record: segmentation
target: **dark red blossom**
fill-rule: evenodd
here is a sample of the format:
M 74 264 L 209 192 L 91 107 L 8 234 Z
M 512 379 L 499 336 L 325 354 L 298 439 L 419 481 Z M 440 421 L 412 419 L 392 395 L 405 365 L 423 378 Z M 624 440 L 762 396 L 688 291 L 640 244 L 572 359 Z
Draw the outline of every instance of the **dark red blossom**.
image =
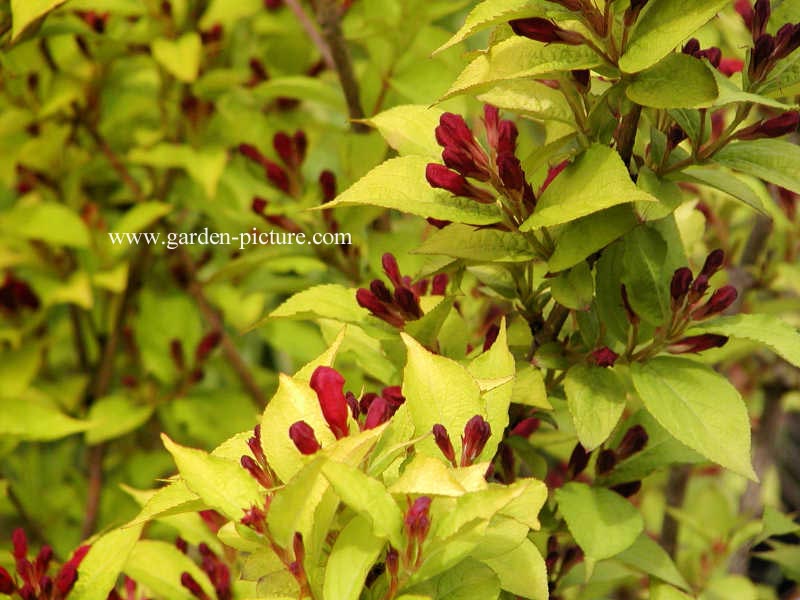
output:
M 619 356 L 616 352 L 607 347 L 601 347 L 593 350 L 591 354 L 593 362 L 600 367 L 610 367 L 614 365 Z
M 460 463 L 462 467 L 472 465 L 482 452 L 491 434 L 491 428 L 488 422 L 480 415 L 475 415 L 466 424 L 462 438 L 462 451 Z
M 39 308 L 40 302 L 38 297 L 29 284 L 22 280 L 17 278 L 10 273 L 6 273 L 4 282 L 0 289 L 0 313 L 4 313 L 15 316 L 21 313 L 25 309 L 35 310 Z
M 347 436 L 349 432 L 347 422 L 348 409 L 343 390 L 344 378 L 335 369 L 324 366 L 318 366 L 310 378 L 310 387 L 316 392 L 324 417 L 337 440 Z
M 723 57 L 719 65 L 718 70 L 723 74 L 729 77 L 736 73 L 742 72 L 745 63 L 740 59 L 727 57 Z
M 547 175 L 539 191 L 539 195 L 541 195 L 553 181 L 569 164 L 569 160 L 564 160 L 556 165 L 549 168 Z
M 687 267 L 681 267 L 674 272 L 671 282 L 670 289 L 671 296 L 675 305 L 682 302 L 689 290 L 693 279 L 692 271 Z
M 583 472 L 589 461 L 589 456 L 582 444 L 578 443 L 574 448 L 571 454 L 567 467 L 567 476 L 571 479 L 573 479 Z
M 488 191 L 478 188 L 467 181 L 466 177 L 459 173 L 451 170 L 445 166 L 435 163 L 429 163 L 426 168 L 426 179 L 431 187 L 447 190 L 456 196 L 471 198 L 482 203 L 490 203 L 494 202 L 494 196 Z
M 242 455 L 240 461 L 241 465 L 260 485 L 266 489 L 269 489 L 273 487 L 273 483 L 270 477 L 258 463 L 250 455 Z
M 572 45 L 579 45 L 583 43 L 585 39 L 580 33 L 565 30 L 552 21 L 544 18 L 532 17 L 533 18 L 518 19 L 508 22 L 515 34 L 544 43 L 562 43 Z
M 787 57 L 800 47 L 800 23 L 794 24 L 786 23 L 777 32 L 775 38 L 775 43 L 774 60 L 780 60 Z
M 599 454 L 595 466 L 597 474 L 602 476 L 611 472 L 616 465 L 617 461 L 616 453 L 612 450 L 608 449 L 604 449 Z
M 541 421 L 535 417 L 529 417 L 522 420 L 518 423 L 510 430 L 509 435 L 527 438 L 539 428 Z
M 218 346 L 222 339 L 222 335 L 220 331 L 214 330 L 205 335 L 198 344 L 195 351 L 195 359 L 197 363 L 201 363 L 205 361 L 214 349 Z
M 337 183 L 335 174 L 329 170 L 323 170 L 319 176 L 318 182 L 322 191 L 323 203 L 326 203 L 334 200 L 337 194 Z
M 778 137 L 792 133 L 797 130 L 800 119 L 800 113 L 795 111 L 788 111 L 777 117 L 762 121 L 744 129 L 736 133 L 735 138 L 742 140 L 751 140 L 765 138 L 773 138 Z
M 0 594 L 11 595 L 16 589 L 16 585 L 12 577 L 7 570 L 0 566 Z
M 393 413 L 392 407 L 388 401 L 381 396 L 377 396 L 370 404 L 364 423 L 364 429 L 367 430 L 375 428 L 389 420 Z
M 627 430 L 616 450 L 617 458 L 621 461 L 626 459 L 644 449 L 648 441 L 648 435 L 642 425 L 635 425 Z
M 414 502 L 408 510 L 405 517 L 404 522 L 406 533 L 409 539 L 421 543 L 427 536 L 431 525 L 430 512 L 431 498 L 424 496 L 420 496 Z
M 696 353 L 709 349 L 723 346 L 728 340 L 728 336 L 707 333 L 683 338 L 669 345 L 666 349 L 673 354 Z
M 438 447 L 447 460 L 454 466 L 456 466 L 455 459 L 455 452 L 449 435 L 443 424 L 435 424 L 432 430 L 435 442 Z
M 742 18 L 747 28 L 751 29 L 753 24 L 754 14 L 753 8 L 750 0 L 736 0 L 734 3 L 734 7 L 736 11 Z
M 184 572 L 181 576 L 181 585 L 185 588 L 198 600 L 211 600 L 210 598 L 190 573 Z
M 730 284 L 716 290 L 705 305 L 692 312 L 691 317 L 695 320 L 701 320 L 723 312 L 735 301 L 738 296 L 737 290 Z

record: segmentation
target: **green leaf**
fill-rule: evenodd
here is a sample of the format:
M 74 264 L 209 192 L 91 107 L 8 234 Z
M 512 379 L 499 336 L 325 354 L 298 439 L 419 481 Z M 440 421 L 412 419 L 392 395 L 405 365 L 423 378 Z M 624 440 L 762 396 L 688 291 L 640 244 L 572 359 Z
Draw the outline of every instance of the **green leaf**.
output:
M 42 363 L 42 345 L 30 342 L 17 349 L 0 352 L 0 398 L 16 398 L 22 395 L 27 391 L 38 372 Z
M 402 533 L 403 523 L 403 515 L 394 500 L 379 481 L 368 476 L 356 467 L 336 462 L 326 462 L 322 467 L 322 473 L 326 477 L 341 500 L 365 519 L 371 527 L 374 535 L 382 539 L 387 540 L 396 548 L 402 547 L 403 543 Z
M 0 435 L 13 436 L 19 439 L 30 441 L 51 441 L 86 430 L 89 426 L 87 422 L 74 419 L 64 414 L 56 407 L 42 398 L 26 395 L 25 399 L 0 397 Z
M 356 515 L 339 533 L 330 554 L 325 570 L 325 580 L 323 590 L 323 600 L 356 600 L 360 597 L 366 577 L 379 555 L 385 544 L 385 539 L 374 535 L 369 521 L 361 515 Z
M 777 354 L 794 365 L 800 367 L 800 332 L 791 325 L 776 316 L 763 314 L 739 314 L 741 315 L 719 317 L 693 326 L 687 334 L 713 333 L 751 340 L 766 345 Z
M 521 225 L 520 230 L 531 230 L 566 223 L 616 205 L 639 201 L 657 201 L 652 196 L 638 189 L 631 180 L 628 171 L 617 152 L 606 146 L 595 144 L 582 154 L 555 179 L 540 197 L 535 212 Z
M 202 186 L 207 196 L 213 199 L 216 195 L 218 184 L 227 163 L 227 152 L 223 149 L 206 146 L 202 148 L 194 148 L 188 145 L 181 144 L 160 143 L 150 148 L 134 148 L 128 154 L 128 158 L 132 163 L 164 168 L 183 168 L 196 181 Z
M 406 323 L 405 327 L 405 331 L 425 346 L 432 346 L 436 344 L 438 336 L 453 307 L 454 299 L 452 298 L 441 299 L 433 308 L 426 308 L 426 313 L 419 319 Z
M 346 109 L 340 88 L 327 81 L 315 77 L 299 76 L 284 76 L 271 79 L 260 84 L 252 90 L 254 98 L 262 104 L 283 97 L 296 98 L 325 105 L 329 108 L 342 112 Z M 227 4 L 225 9 L 228 13 L 231 8 Z
M 616 372 L 608 368 L 577 364 L 568 370 L 564 384 L 569 410 L 573 420 L 578 438 L 587 451 L 591 451 L 606 441 L 618 423 L 626 404 L 626 391 L 624 383 Z
M 256 481 L 236 462 L 210 455 L 201 450 L 183 447 L 172 441 L 166 434 L 162 434 L 162 440 L 167 450 L 172 454 L 180 473 L 190 490 L 196 493 L 206 504 L 233 520 L 238 521 L 243 513 L 243 509 L 247 509 L 254 505 L 258 506 L 262 504 L 261 489 Z
M 711 460 L 735 472 L 753 480 L 757 479 L 750 462 L 750 424 L 746 408 L 737 390 L 723 377 L 707 367 L 685 358 L 663 356 L 654 358 L 646 363 L 632 363 L 631 368 L 634 385 L 647 409 L 665 429 L 677 439 Z
M 447 190 L 431 188 L 425 177 L 426 166 L 431 161 L 429 157 L 421 156 L 404 156 L 386 161 L 373 169 L 334 200 L 324 205 L 326 209 L 338 206 L 367 205 L 384 207 L 424 217 L 481 225 L 496 223 L 502 219 L 496 205 L 482 204 L 467 198 L 454 197 Z
M 730 3 L 728 0 L 707 0 L 701 3 L 694 0 L 651 0 L 641 14 L 631 35 L 626 49 L 619 62 L 620 69 L 628 73 L 637 73 L 658 62 Z
M 559 509 L 576 541 L 588 557 L 599 560 L 612 557 L 629 548 L 643 531 L 644 526 L 642 517 L 635 507 L 628 501 L 612 491 L 601 488 L 593 488 L 583 483 L 571 482 L 554 492 Z
M 139 514 L 127 526 L 131 526 L 143 523 L 156 518 L 197 511 L 207 508 L 204 502 L 199 499 L 198 495 L 191 491 L 183 480 L 176 479 L 159 489 L 146 501 Z
M 463 495 L 466 491 L 460 483 L 454 477 L 451 469 L 447 467 L 441 459 L 418 454 L 405 467 L 399 478 L 390 486 L 389 491 L 393 494 L 414 495 L 418 494 L 425 495 L 457 497 Z
M 173 207 L 168 203 L 153 201 L 137 204 L 123 215 L 114 225 L 110 231 L 125 233 L 125 232 L 134 233 L 144 231 L 160 219 L 171 211 Z
M 366 310 L 359 306 L 356 300 L 356 290 L 337 284 L 325 284 L 312 287 L 295 294 L 271 312 L 268 316 L 254 324 L 252 328 L 259 327 L 267 320 L 277 318 L 287 318 L 305 320 L 317 318 L 324 318 L 333 319 L 341 322 L 362 325 L 368 316 Z
M 682 179 L 708 186 L 723 192 L 734 198 L 743 202 L 752 208 L 763 214 L 768 214 L 761 199 L 748 184 L 731 171 L 722 167 L 691 166 L 681 171 Z
M 11 0 L 11 9 L 13 20 L 13 26 L 11 40 L 13 41 L 17 39 L 25 29 L 35 21 L 66 2 L 66 0 Z
M 518 547 L 505 555 L 481 561 L 491 568 L 499 578 L 502 589 L 522 598 L 527 598 L 535 600 L 545 600 L 549 597 L 547 573 L 544 561 L 536 546 L 526 538 Z
M 579 69 L 589 69 L 601 65 L 601 59 L 589 48 L 582 45 L 546 44 L 518 36 L 513 36 L 490 48 L 488 52 L 477 57 L 464 69 L 440 101 L 481 88 L 486 88 L 489 84 L 516 79 L 529 78 L 560 71 Z
M 624 272 L 623 279 L 632 309 L 644 320 L 654 325 L 660 325 L 667 320 L 671 312 L 667 275 L 664 271 L 667 254 L 667 244 L 655 229 L 642 225 L 630 232 L 624 239 L 624 251 L 623 258 Z
M 456 455 L 460 456 L 461 448 L 460 435 L 469 419 L 478 414 L 486 415 L 480 397 L 480 390 L 475 380 L 465 368 L 450 359 L 431 353 L 412 338 L 404 333 L 401 335 L 407 349 L 407 361 L 404 372 L 403 393 L 417 434 L 421 435 L 430 432 L 435 424 L 443 424 L 450 434 Z M 416 451 L 436 457 L 441 457 L 441 452 L 430 437 L 416 445 Z
M 560 12 L 557 7 L 548 6 L 548 3 L 540 0 L 485 0 L 475 6 L 467 16 L 463 25 L 447 42 L 434 51 L 434 55 L 461 42 L 478 31 L 521 17 L 551 16 L 551 13 Z
M 800 581 L 800 547 L 794 544 L 786 544 L 775 541 L 770 542 L 772 548 L 771 550 L 753 553 L 762 560 L 767 560 L 776 563 L 781 566 L 785 576 L 795 581 Z
M 403 105 L 390 108 L 364 121 L 376 128 L 389 145 L 401 155 L 414 155 L 425 156 L 436 159 L 440 158 L 442 149 L 436 141 L 434 132 L 439 123 L 439 118 L 444 113 L 440 109 L 418 105 Z
M 198 567 L 196 563 L 187 556 L 178 550 L 174 544 L 155 540 L 141 540 L 136 543 L 125 564 L 123 570 L 127 575 L 159 596 L 173 600 L 191 600 L 195 597 L 181 583 L 181 577 L 184 572 L 188 573 L 199 583 L 201 587 L 210 597 L 214 597 L 214 589 L 206 573 Z
M 196 80 L 198 75 L 202 51 L 202 45 L 200 37 L 196 32 L 189 32 L 175 40 L 160 38 L 154 40 L 151 45 L 153 57 L 172 75 L 182 82 L 190 83 Z
M 499 83 L 478 97 L 482 102 L 490 104 L 502 109 L 508 110 L 540 120 L 554 120 L 574 126 L 574 115 L 563 93 L 539 82 L 533 80 L 523 79 Z
M 437 581 L 435 599 L 440 600 L 473 600 L 479 598 L 483 600 L 493 600 L 499 597 L 500 591 L 500 583 L 494 572 L 489 568 L 476 561 L 468 559 L 442 574 Z
M 689 586 L 669 555 L 658 543 L 649 537 L 646 533 L 642 533 L 630 547 L 615 557 L 619 561 L 682 589 L 689 590 Z
M 718 98 L 713 104 L 714 108 L 734 103 L 745 103 L 766 106 L 783 110 L 797 110 L 797 105 L 791 105 L 763 95 L 746 92 L 741 89 L 737 84 L 714 68 L 712 72 L 716 80 L 720 92 Z M 773 13 L 771 20 L 776 18 Z
M 53 244 L 81 248 L 88 247 L 90 238 L 88 229 L 85 224 L 75 212 L 62 204 L 46 202 L 35 204 L 17 204 L 8 212 L 0 215 L 0 232 L 3 236 L 37 240 Z
M 653 66 L 635 76 L 632 82 L 625 90 L 629 99 L 641 105 L 656 108 L 690 108 L 707 107 L 717 98 L 719 91 L 713 74 L 705 62 L 681 53 L 671 53 Z M 680 73 L 680 85 L 676 85 L 674 73 Z
M 693 597 L 670 585 L 660 583 L 653 581 L 650 587 L 649 596 L 650 600 L 693 600 Z
M 569 309 L 584 311 L 589 309 L 594 296 L 594 280 L 589 265 L 585 261 L 578 264 L 551 280 L 551 293 L 556 301 Z
M 548 260 L 548 269 L 552 272 L 562 271 L 577 264 L 598 250 L 603 248 L 629 231 L 638 224 L 635 213 L 630 205 L 618 205 L 570 222 L 560 228 L 555 245 L 555 250 Z
M 112 395 L 100 399 L 91 405 L 88 416 L 89 424 L 85 435 L 86 443 L 92 445 L 121 436 L 137 428 L 148 420 L 153 411 L 153 407 L 151 406 L 137 404 L 128 397 L 123 395 Z
M 516 371 L 516 375 L 513 383 L 512 402 L 515 403 L 547 410 L 552 410 L 552 406 L 547 398 L 546 389 L 541 370 L 527 362 L 517 364 Z
M 492 229 L 477 228 L 458 223 L 454 223 L 435 231 L 423 241 L 422 245 L 412 253 L 427 254 L 435 254 L 483 262 L 525 262 L 534 258 L 534 254 L 530 246 L 523 236 L 518 233 L 509 232 Z
M 88 552 L 78 568 L 78 577 L 74 587 L 69 595 L 72 600 L 105 600 L 108 594 L 115 584 L 120 573 L 135 545 L 142 531 L 143 523 L 135 526 L 112 530 L 92 543 Z
M 738 141 L 729 144 L 713 155 L 714 161 L 724 166 L 741 171 L 748 174 L 786 188 L 796 193 L 800 193 L 800 147 L 788 141 L 776 139 L 762 139 L 750 141 Z

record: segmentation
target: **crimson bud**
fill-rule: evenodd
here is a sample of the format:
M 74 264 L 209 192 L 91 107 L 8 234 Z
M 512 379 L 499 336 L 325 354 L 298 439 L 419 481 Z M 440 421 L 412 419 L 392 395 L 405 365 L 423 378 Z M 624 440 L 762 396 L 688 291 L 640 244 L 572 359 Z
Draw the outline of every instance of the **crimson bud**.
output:
M 310 386 L 317 394 L 324 418 L 338 440 L 348 435 L 347 414 L 347 404 L 343 392 L 344 378 L 335 369 L 325 366 L 318 366 L 310 378 Z
M 304 421 L 297 421 L 289 428 L 289 435 L 297 448 L 303 455 L 311 455 L 317 452 L 321 447 L 315 435 L 313 428 Z

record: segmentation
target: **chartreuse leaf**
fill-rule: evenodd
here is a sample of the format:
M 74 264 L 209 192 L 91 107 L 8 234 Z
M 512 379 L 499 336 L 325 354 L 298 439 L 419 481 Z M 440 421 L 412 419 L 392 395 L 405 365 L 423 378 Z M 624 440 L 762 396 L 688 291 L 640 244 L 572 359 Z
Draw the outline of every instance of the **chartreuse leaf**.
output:
M 190 83 L 197 79 L 202 51 L 202 45 L 200 37 L 196 32 L 189 32 L 175 40 L 164 38 L 155 39 L 151 45 L 153 57 L 172 75 L 182 82 Z
M 434 132 L 439 123 L 439 118 L 444 113 L 440 109 L 419 105 L 403 105 L 390 108 L 364 121 L 378 129 L 381 135 L 389 145 L 401 155 L 411 155 L 426 156 L 438 159 L 441 155 L 442 149 L 436 141 Z
M 516 18 L 523 17 L 549 16 L 555 10 L 542 0 L 485 0 L 475 6 L 467 16 L 463 25 L 447 42 L 434 51 L 434 55 L 462 41 L 475 33 L 484 29 Z
M 784 573 L 787 577 L 795 581 L 800 580 L 800 548 L 795 544 L 786 544 L 771 540 L 770 545 L 773 547 L 769 550 L 755 553 L 756 556 L 763 560 L 767 560 L 776 563 L 781 566 Z
M 750 426 L 746 408 L 737 390 L 722 376 L 705 366 L 685 358 L 661 356 L 644 363 L 632 363 L 631 370 L 634 385 L 646 408 L 667 431 L 680 441 L 712 461 L 753 480 L 757 479 L 750 462 Z
M 563 93 L 535 80 L 522 79 L 499 83 L 488 91 L 480 95 L 479 99 L 485 103 L 491 104 L 501 109 L 509 110 L 540 120 L 554 120 L 574 126 L 574 115 Z
M 633 311 L 643 319 L 654 325 L 661 325 L 669 317 L 671 309 L 667 279 L 668 275 L 664 272 L 667 255 L 667 244 L 659 233 L 653 228 L 642 225 L 631 231 L 624 239 L 624 250 L 623 259 L 624 273 L 622 281 L 626 286 L 627 295 Z
M 659 579 L 683 589 L 688 590 L 689 586 L 669 555 L 658 543 L 649 537 L 646 533 L 642 533 L 630 547 L 614 558 L 649 575 L 653 575 Z
M 499 211 L 494 204 L 483 204 L 467 198 L 453 197 L 451 193 L 445 190 L 432 188 L 425 179 L 426 165 L 431 162 L 430 157 L 411 155 L 388 160 L 373 169 L 335 199 L 325 205 L 326 209 L 337 206 L 362 205 L 378 206 L 397 210 L 415 215 L 478 225 L 492 224 L 502 220 Z
M 800 147 L 788 141 L 776 139 L 760 139 L 749 141 L 739 141 L 729 144 L 713 155 L 713 160 L 722 165 L 748 174 L 788 189 L 796 193 L 800 193 Z
M 607 146 L 595 144 L 582 154 L 551 183 L 540 198 L 535 211 L 522 225 L 520 229 L 529 230 L 567 223 L 615 205 L 638 201 L 657 201 L 654 197 L 638 189 L 632 181 L 626 167 L 617 153 Z
M 535 256 L 530 246 L 524 237 L 518 233 L 489 229 L 478 228 L 458 223 L 453 223 L 431 234 L 414 253 L 443 255 L 452 257 L 478 261 L 505 262 L 523 262 L 531 260 Z
M 140 513 L 130 522 L 129 526 L 140 524 L 156 518 L 206 509 L 206 504 L 200 499 L 198 495 L 191 491 L 183 480 L 177 479 L 156 491 L 145 503 Z
M 400 334 L 407 349 L 407 361 L 404 372 L 403 391 L 416 432 L 420 435 L 431 431 L 434 425 L 443 424 L 450 434 L 456 456 L 461 454 L 461 435 L 467 422 L 477 414 L 485 414 L 478 384 L 466 369 L 451 359 L 431 353 L 408 335 Z M 427 438 L 415 446 L 418 452 L 440 458 L 441 453 L 432 438 Z
M 489 521 L 500 511 L 525 492 L 529 486 L 540 486 L 540 482 L 533 480 L 521 480 L 512 485 L 506 486 L 490 484 L 488 488 L 483 490 L 464 494 L 457 499 L 455 509 L 447 513 L 437 524 L 435 531 L 435 538 L 446 539 L 458 532 L 467 524 L 475 520 Z
M 741 315 L 719 317 L 693 326 L 687 334 L 713 333 L 755 341 L 765 345 L 786 360 L 796 366 L 800 367 L 800 332 L 790 324 L 773 315 L 759 314 L 739 314 Z
M 30 25 L 35 21 L 66 2 L 66 0 L 11 0 L 11 9 L 13 21 L 13 26 L 11 39 L 14 40 Z
M 506 321 L 502 319 L 498 336 L 491 348 L 474 359 L 468 367 L 469 373 L 478 380 L 487 379 L 498 379 L 513 378 L 515 374 L 515 360 L 508 348 Z M 486 408 L 487 419 L 491 428 L 491 435 L 481 454 L 484 460 L 489 460 L 493 457 L 502 438 L 509 421 L 508 412 L 512 397 L 514 382 L 510 380 L 493 389 L 483 393 L 483 398 Z
M 499 578 L 502 589 L 503 589 L 518 597 L 536 600 L 545 600 L 549 597 L 548 588 L 548 581 L 545 563 L 540 553 L 534 544 L 530 540 L 526 539 L 513 550 L 499 557 L 483 560 L 482 562 L 491 568 Z
M 477 598 L 488 600 L 495 600 L 499 596 L 501 588 L 499 579 L 491 569 L 474 560 L 468 559 L 442 574 L 437 580 L 435 599 L 440 600 L 473 600 Z
M 136 543 L 142 531 L 143 524 L 112 530 L 92 543 L 90 549 L 78 568 L 78 578 L 69 596 L 75 600 L 105 600 L 111 589 L 115 586 L 117 578 Z
M 606 441 L 618 422 L 625 407 L 626 391 L 624 383 L 614 369 L 578 364 L 568 370 L 564 384 L 569 410 L 573 420 L 578 438 L 587 451 L 591 451 Z
M 24 398 L 6 398 L 0 397 L 0 434 L 28 441 L 49 441 L 57 439 L 83 431 L 89 427 L 89 423 L 72 418 L 62 413 L 56 406 L 42 398 L 36 397 L 27 393 Z
M 692 600 L 693 597 L 670 585 L 653 581 L 651 584 L 649 592 L 649 596 L 650 600 Z
M 152 540 L 141 540 L 136 543 L 126 561 L 123 570 L 126 574 L 159 596 L 173 600 L 192 600 L 193 596 L 186 588 L 181 585 L 181 577 L 184 572 L 188 572 L 211 598 L 214 594 L 214 589 L 206 573 L 198 567 L 196 563 L 177 549 L 175 545 L 170 543 Z
M 541 408 L 547 410 L 552 410 L 552 406 L 548 400 L 543 376 L 541 371 L 526 361 L 517 365 L 515 378 L 513 383 L 512 398 L 512 402 L 519 404 Z
M 91 406 L 88 417 L 89 421 L 88 428 L 85 434 L 86 443 L 91 445 L 121 436 L 135 429 L 148 420 L 153 411 L 153 406 L 138 405 L 125 395 L 112 395 L 100 399 Z
M 637 74 L 626 89 L 626 93 L 629 99 L 641 105 L 656 108 L 693 108 L 710 106 L 720 93 L 714 76 L 704 62 L 688 55 L 677 53 L 671 53 L 649 69 Z M 681 84 L 676 87 L 674 74 L 677 72 L 681 73 Z
M 551 281 L 551 293 L 557 302 L 571 309 L 584 311 L 589 309 L 594 296 L 594 280 L 589 265 L 584 261 L 576 265 L 572 268 L 560 274 Z
M 36 204 L 17 204 L 9 211 L 0 216 L 0 233 L 7 236 L 44 241 L 53 244 L 79 248 L 88 247 L 90 238 L 88 229 L 85 224 L 75 212 L 64 205 L 52 202 L 44 202 Z
M 370 525 L 375 536 L 389 541 L 394 547 L 398 548 L 402 546 L 403 515 L 395 502 L 384 486 L 378 481 L 368 476 L 356 467 L 336 462 L 326 462 L 322 468 L 322 472 L 342 501 L 352 509 L 365 518 Z
M 355 290 L 336 284 L 325 284 L 311 287 L 292 296 L 276 308 L 267 316 L 254 324 L 252 328 L 258 327 L 268 320 L 275 318 L 306 319 L 323 318 L 334 319 L 341 322 L 355 324 L 363 324 L 369 314 L 357 304 Z
M 571 482 L 554 492 L 559 509 L 576 541 L 588 557 L 597 560 L 613 557 L 631 546 L 642 532 L 644 527 L 642 516 L 632 504 L 614 492 L 603 488 L 593 488 L 583 483 Z
M 194 492 L 208 505 L 231 519 L 239 521 L 243 510 L 255 505 L 260 506 L 263 501 L 258 483 L 236 462 L 210 455 L 201 450 L 183 447 L 172 441 L 166 434 L 162 434 L 162 440 L 167 450 L 172 454 L 181 476 L 189 488 Z
M 216 196 L 217 187 L 227 162 L 227 154 L 224 149 L 210 147 L 194 148 L 186 144 L 178 144 L 160 143 L 150 148 L 134 148 L 128 154 L 128 159 L 134 163 L 158 167 L 172 167 L 184 169 L 204 190 L 207 196 L 212 199 Z
M 728 169 L 718 167 L 691 166 L 681 171 L 681 179 L 709 186 L 725 193 L 743 202 L 752 208 L 763 214 L 768 214 L 761 199 L 750 186 L 750 185 Z
M 360 514 L 353 517 L 337 536 L 326 565 L 323 592 L 323 600 L 357 600 L 362 592 L 366 577 L 386 543 L 385 538 L 374 535 L 372 525 L 368 519 Z
M 440 101 L 480 88 L 484 88 L 493 83 L 517 79 L 528 78 L 558 71 L 593 68 L 601 63 L 601 59 L 589 48 L 582 45 L 546 44 L 518 36 L 513 36 L 490 48 L 488 52 L 480 55 L 467 65 Z
M 716 15 L 716 13 L 729 4 L 728 0 L 707 0 L 700 2 L 693 0 L 651 0 L 641 14 L 631 35 L 626 49 L 619 61 L 620 68 L 627 73 L 637 73 L 658 62 L 695 31 Z
M 401 475 L 391 486 L 388 490 L 393 494 L 413 495 L 421 494 L 459 497 L 467 492 L 454 477 L 451 470 L 439 459 L 419 454 L 418 453 L 404 469 Z

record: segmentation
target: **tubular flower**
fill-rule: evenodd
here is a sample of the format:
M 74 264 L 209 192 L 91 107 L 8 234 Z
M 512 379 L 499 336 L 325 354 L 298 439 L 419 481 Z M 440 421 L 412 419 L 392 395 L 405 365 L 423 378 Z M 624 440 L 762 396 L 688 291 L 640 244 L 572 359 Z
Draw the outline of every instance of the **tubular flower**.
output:
M 454 466 L 456 466 L 455 459 L 455 454 L 450 437 L 444 425 L 438 424 L 433 426 L 432 432 L 436 444 L 448 461 Z
M 460 466 L 471 466 L 483 450 L 491 434 L 491 429 L 489 424 L 481 415 L 475 415 L 466 424 L 462 438 L 462 450 Z
M 648 441 L 648 436 L 643 426 L 639 425 L 635 425 L 627 430 L 622 440 L 616 450 L 616 456 L 621 461 L 626 459 L 644 449 Z
M 735 138 L 742 140 L 752 140 L 764 138 L 773 138 L 778 137 L 792 133 L 797 130 L 800 119 L 800 113 L 793 111 L 788 111 L 777 117 L 759 122 L 736 133 Z
M 669 345 L 666 349 L 673 354 L 696 353 L 709 349 L 723 346 L 728 340 L 727 336 L 715 334 L 700 334 L 702 335 L 691 336 L 683 338 Z
M 316 392 L 324 417 L 337 440 L 349 434 L 347 421 L 348 407 L 343 391 L 344 379 L 335 369 L 324 366 L 318 366 L 310 378 L 310 387 Z
M 723 312 L 735 301 L 738 296 L 737 290 L 730 284 L 716 290 L 705 305 L 692 312 L 691 316 L 693 320 L 701 320 Z
M 579 45 L 583 43 L 585 38 L 580 33 L 571 31 L 565 30 L 553 22 L 544 18 L 535 17 L 531 18 L 519 19 L 508 22 L 515 34 L 537 41 L 545 43 L 562 43 L 570 45 Z

